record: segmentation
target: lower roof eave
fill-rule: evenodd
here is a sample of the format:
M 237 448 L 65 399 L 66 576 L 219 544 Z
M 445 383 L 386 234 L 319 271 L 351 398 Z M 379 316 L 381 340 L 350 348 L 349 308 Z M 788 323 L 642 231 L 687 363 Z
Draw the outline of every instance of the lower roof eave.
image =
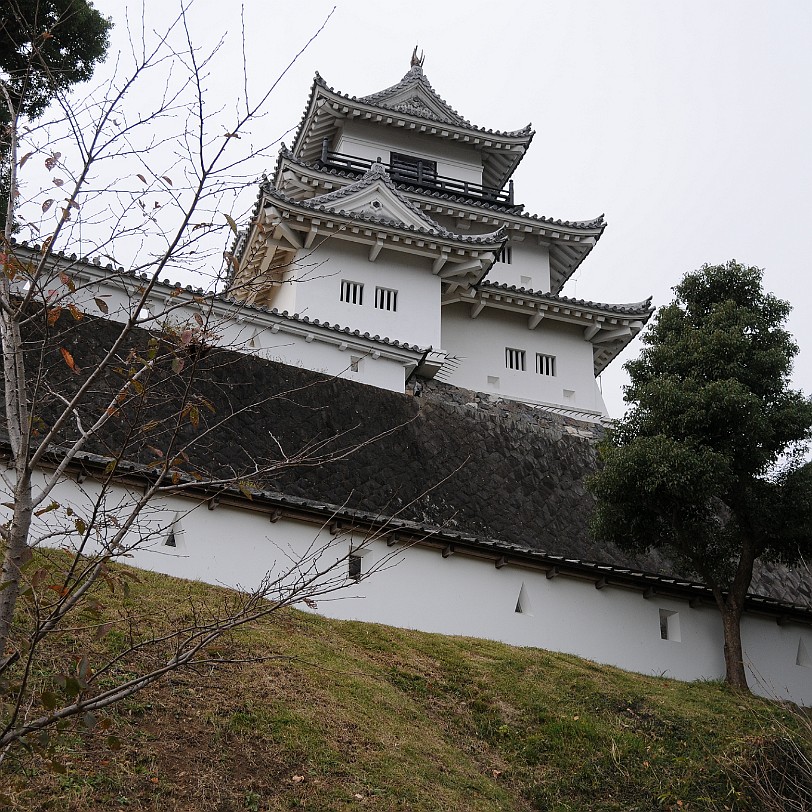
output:
M 332 504 L 325 501 L 289 496 L 279 492 L 257 491 L 245 495 L 237 486 L 209 486 L 197 482 L 190 477 L 181 477 L 175 494 L 209 504 L 212 509 L 221 504 L 268 514 L 275 521 L 284 517 L 306 521 L 330 528 L 331 532 L 366 532 L 374 539 L 385 539 L 390 546 L 400 544 L 428 546 L 438 549 L 444 557 L 460 554 L 493 561 L 496 567 L 512 566 L 544 571 L 548 578 L 564 576 L 590 582 L 597 588 L 612 587 L 629 589 L 642 593 L 644 597 L 660 596 L 688 600 L 692 606 L 716 604 L 711 589 L 702 583 L 625 567 L 568 557 L 485 537 L 452 531 L 432 525 Z M 755 594 L 748 594 L 745 607 L 748 612 L 774 617 L 779 624 L 790 622 L 812 625 L 812 608 Z M 82 452 L 68 470 L 104 477 L 111 458 Z M 155 478 L 156 472 L 144 465 L 124 462 L 117 466 L 118 482 L 140 484 Z M 60 453 L 56 449 L 43 464 L 57 465 Z

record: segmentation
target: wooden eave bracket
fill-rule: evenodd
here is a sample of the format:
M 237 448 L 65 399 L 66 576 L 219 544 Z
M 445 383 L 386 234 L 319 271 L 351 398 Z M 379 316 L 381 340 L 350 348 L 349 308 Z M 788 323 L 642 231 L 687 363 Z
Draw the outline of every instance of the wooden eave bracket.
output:
M 442 557 L 447 558 L 455 553 L 455 547 L 451 544 L 447 544 L 442 550 Z
M 589 326 L 584 329 L 584 339 L 589 342 L 600 332 L 602 326 L 602 322 L 596 322 Z
M 466 276 L 471 272 L 477 273 L 482 271 L 483 267 L 483 260 L 476 258 L 460 263 L 455 263 L 444 269 L 438 272 L 441 278 L 446 279 L 455 276 Z
M 551 580 L 558 576 L 560 573 L 559 567 L 554 566 L 547 570 L 546 575 L 547 580 Z
M 294 249 L 302 249 L 302 242 L 299 236 L 284 220 L 280 218 L 279 222 L 275 222 L 274 237 L 276 237 L 276 232 L 279 231 L 284 238 Z
M 383 236 L 378 236 L 375 243 L 371 246 L 370 250 L 369 259 L 370 262 L 375 262 L 383 247 L 385 240 Z
M 438 258 L 434 260 L 432 267 L 432 273 L 436 275 L 441 271 L 443 267 L 446 263 L 448 259 L 448 253 L 443 251 Z
M 310 228 L 308 232 L 304 241 L 304 248 L 307 249 L 311 248 L 315 239 L 319 233 L 317 224 L 315 222 L 311 222 Z
M 627 326 L 610 330 L 600 331 L 593 337 L 592 342 L 594 344 L 603 343 L 626 338 L 631 338 L 633 334 L 631 328 Z
M 283 511 L 279 508 L 275 508 L 269 512 L 269 518 L 270 522 L 275 523 L 282 517 Z
M 288 225 L 279 209 L 275 206 L 265 206 L 263 225 L 268 228 L 270 235 L 265 241 L 269 244 L 274 245 L 280 245 L 282 238 L 292 247 L 297 250 L 302 248 L 302 242 L 298 234 Z

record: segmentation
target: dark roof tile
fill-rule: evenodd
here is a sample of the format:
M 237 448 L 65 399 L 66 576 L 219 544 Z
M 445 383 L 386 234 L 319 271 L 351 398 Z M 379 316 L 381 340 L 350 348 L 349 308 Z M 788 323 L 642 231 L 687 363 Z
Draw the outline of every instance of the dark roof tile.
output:
M 510 554 L 674 589 L 683 584 L 704 594 L 690 572 L 681 572 L 660 550 L 634 557 L 591 536 L 587 527 L 594 500 L 583 484 L 596 467 L 595 441 L 601 429 L 517 403 L 490 403 L 485 396 L 428 381 L 421 398 L 398 394 L 214 347 L 196 354 L 180 373 L 173 372 L 167 356 L 157 360 L 143 398 L 127 402 L 87 451 L 103 460 L 126 442 L 125 459 L 138 470 L 156 460 L 150 447 L 163 445 L 183 397 L 203 398 L 214 410 L 200 409 L 199 428 L 183 423 L 178 438 L 188 445 L 187 475 L 195 471 L 207 476 L 251 478 L 255 491 L 296 504 L 372 518 L 386 518 L 389 525 Z M 93 369 L 121 327 L 112 321 L 88 317 L 77 323 L 64 313 L 50 331 L 37 332 L 32 320 L 25 339 L 32 360 L 44 351 L 47 360 L 43 390 L 70 397 L 87 373 L 73 374 L 60 357 L 59 347 L 69 348 L 80 370 Z M 805 568 L 790 570 L 775 562 L 758 564 L 751 591 L 772 611 L 794 605 L 812 611 L 812 578 Z M 78 416 L 86 426 L 105 409 L 122 385 L 113 370 L 100 378 Z M 136 329 L 121 347 L 122 360 L 133 349 L 144 352 L 151 334 Z M 160 423 L 145 437 L 131 430 L 143 425 L 144 411 Z M 39 403 L 38 413 L 47 425 L 59 403 Z M 287 468 L 279 462 L 311 448 L 299 465 Z M 60 443 L 73 441 L 74 423 L 65 426 Z M 580 426 L 593 440 L 567 433 L 570 426 Z M 173 349 L 169 341 L 161 343 L 163 353 Z

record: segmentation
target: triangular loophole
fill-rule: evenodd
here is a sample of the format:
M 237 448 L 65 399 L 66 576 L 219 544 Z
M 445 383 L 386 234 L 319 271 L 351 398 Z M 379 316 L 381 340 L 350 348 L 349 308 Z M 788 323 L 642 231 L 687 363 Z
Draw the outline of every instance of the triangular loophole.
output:
M 809 668 L 812 668 L 812 657 L 810 657 L 809 649 L 802 638 L 799 640 L 796 661 L 796 665 Z
M 529 599 L 523 582 L 520 588 L 515 607 L 515 613 L 526 614 L 531 614 L 531 609 Z
M 185 551 L 184 529 L 181 523 L 181 518 L 180 514 L 176 514 L 173 522 L 166 528 L 162 543 L 165 547 L 170 548 L 180 553 Z

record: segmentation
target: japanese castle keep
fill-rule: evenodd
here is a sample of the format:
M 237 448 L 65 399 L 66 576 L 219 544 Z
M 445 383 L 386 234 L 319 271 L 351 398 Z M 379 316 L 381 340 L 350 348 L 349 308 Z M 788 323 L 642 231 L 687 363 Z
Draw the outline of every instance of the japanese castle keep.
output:
M 639 332 L 652 313 L 650 300 L 626 306 L 575 300 L 561 294 L 567 281 L 593 248 L 606 226 L 602 217 L 582 222 L 564 222 L 527 213 L 515 197 L 512 177 L 534 136 L 529 126 L 509 133 L 475 126 L 460 116 L 433 89 L 415 57 L 411 69 L 398 84 L 360 99 L 335 92 L 317 75 L 291 150 L 282 149 L 272 180 L 262 184 L 253 221 L 237 248 L 238 267 L 227 292 L 234 299 L 277 311 L 305 315 L 316 325 L 337 323 L 372 336 L 387 336 L 422 350 L 422 356 L 405 364 L 404 371 L 491 395 L 547 406 L 591 420 L 606 413 L 594 379 Z M 369 369 L 380 360 L 349 353 L 331 365 L 349 368 L 362 381 L 401 390 L 402 383 Z
M 230 275 L 223 290 L 212 294 L 168 282 L 154 283 L 144 307 L 165 326 L 205 324 L 212 339 L 196 360 L 196 378 L 181 368 L 160 368 L 160 395 L 141 405 L 155 419 L 177 413 L 190 386 L 207 408 L 199 408 L 197 436 L 176 479 L 184 487 L 161 494 L 135 528 L 126 555 L 134 565 L 192 579 L 255 590 L 266 575 L 300 577 L 332 560 L 342 590 L 314 608 L 327 615 L 548 648 L 637 671 L 690 680 L 724 676 L 721 621 L 709 588 L 659 553 L 636 558 L 589 536 L 588 521 L 593 502 L 583 482 L 596 466 L 595 444 L 606 411 L 595 380 L 643 328 L 653 312 L 651 301 L 609 305 L 566 296 L 566 283 L 595 247 L 605 228 L 603 217 L 570 223 L 526 212 L 512 179 L 533 139 L 533 130 L 495 131 L 469 123 L 434 91 L 416 54 L 406 75 L 392 87 L 358 98 L 334 91 L 317 74 L 290 149 L 282 148 L 272 174 L 261 183 L 252 217 L 233 245 Z M 747 667 L 754 690 L 812 705 L 812 579 L 808 570 L 758 564 L 741 626 Z M 74 300 L 89 316 L 74 324 L 67 313 L 55 320 L 49 336 L 31 336 L 31 353 L 69 351 L 78 371 L 97 366 L 145 288 L 141 276 L 102 269 L 98 262 L 55 255 L 54 273 L 82 279 Z M 110 420 L 106 434 L 82 451 L 53 491 L 56 501 L 82 516 L 108 487 L 124 510 L 154 475 L 155 455 L 139 431 L 130 431 L 111 480 L 111 452 L 124 428 Z M 51 390 L 68 393 L 80 385 L 81 373 L 55 362 L 49 369 Z M 273 471 L 275 459 L 293 460 L 303 450 L 329 461 Z M 267 474 L 239 487 L 221 484 L 260 461 Z M 118 390 L 114 388 L 84 405 L 89 426 Z M 130 340 L 143 353 L 151 334 L 136 328 Z M 46 539 L 56 517 L 37 518 Z M 41 247 L 22 244 L 14 250 L 37 257 Z M 101 318 L 92 301 L 101 295 L 108 304 Z M 60 442 L 70 447 L 72 425 L 66 422 Z

